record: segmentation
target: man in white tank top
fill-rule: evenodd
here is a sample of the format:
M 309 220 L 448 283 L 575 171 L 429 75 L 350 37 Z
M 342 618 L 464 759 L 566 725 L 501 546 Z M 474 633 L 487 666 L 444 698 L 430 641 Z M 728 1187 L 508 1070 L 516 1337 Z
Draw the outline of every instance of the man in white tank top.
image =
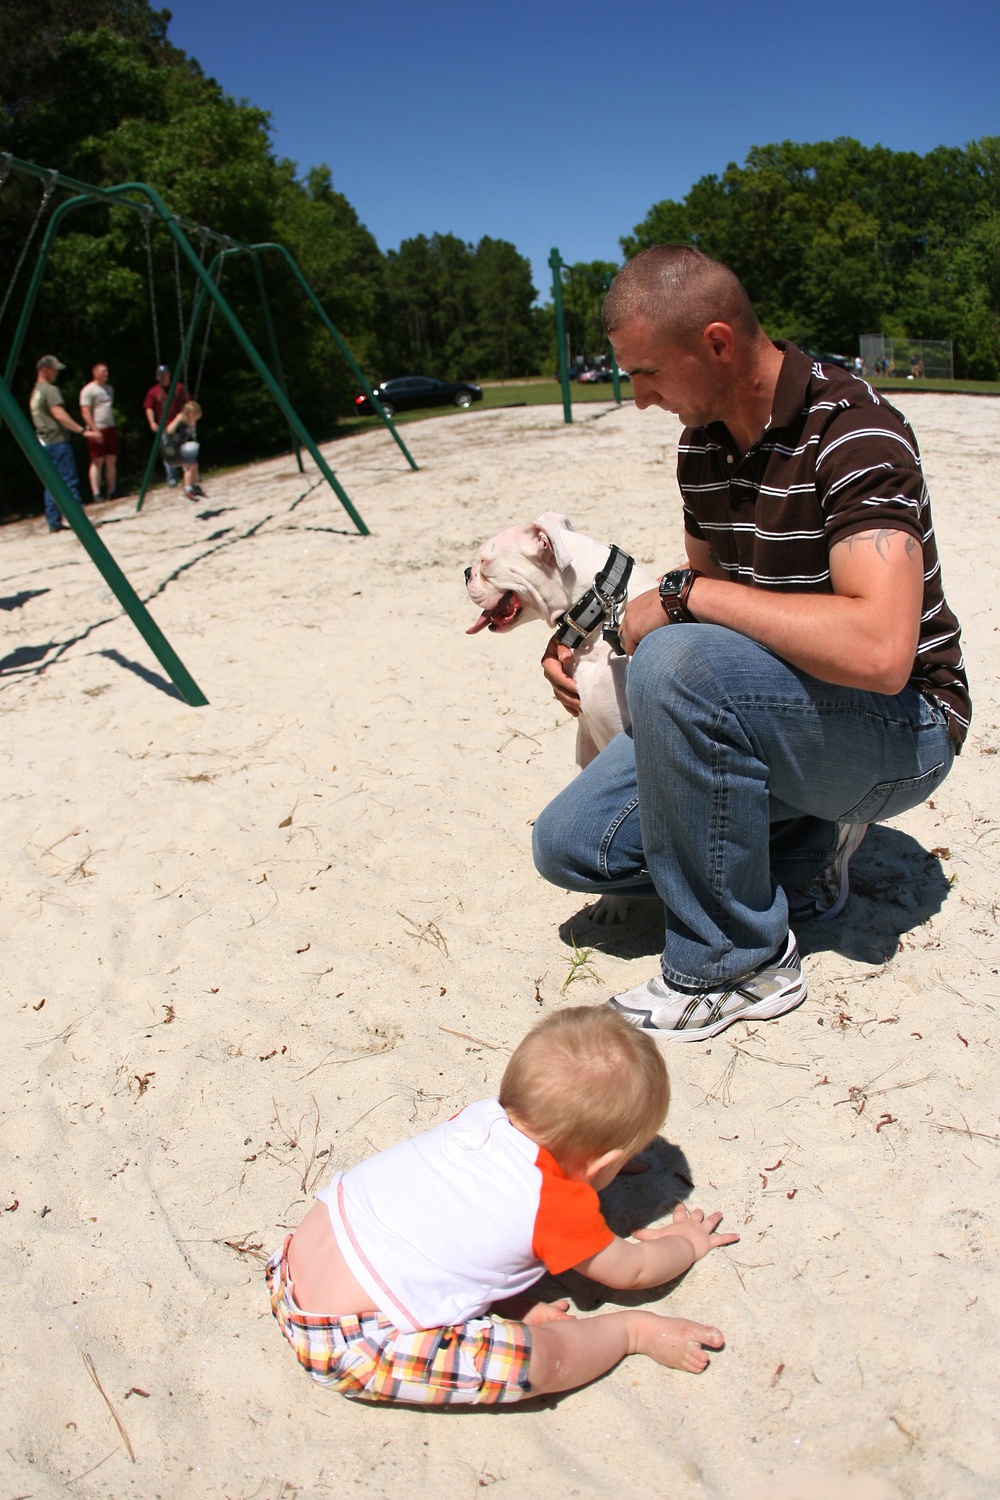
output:
M 90 457 L 89 478 L 94 500 L 101 498 L 102 471 L 106 485 L 107 497 L 112 498 L 116 491 L 116 471 L 118 451 L 118 438 L 113 406 L 114 390 L 109 383 L 109 369 L 105 363 L 97 363 L 92 368 L 92 380 L 81 389 L 79 401 Z

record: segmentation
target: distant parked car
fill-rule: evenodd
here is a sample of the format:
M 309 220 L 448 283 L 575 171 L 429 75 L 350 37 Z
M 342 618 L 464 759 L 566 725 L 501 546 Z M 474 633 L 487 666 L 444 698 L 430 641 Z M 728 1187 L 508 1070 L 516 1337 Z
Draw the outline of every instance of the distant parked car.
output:
M 391 416 L 397 411 L 441 405 L 453 405 L 465 409 L 483 398 L 482 388 L 474 382 L 446 382 L 428 377 L 400 377 L 385 381 L 374 389 L 387 416 Z M 363 394 L 355 398 L 356 411 L 360 414 L 372 414 L 376 410 L 367 396 Z
M 609 368 L 602 368 L 583 370 L 580 375 L 579 379 L 581 383 L 606 383 L 612 380 L 612 372 Z
M 825 353 L 808 346 L 802 345 L 803 352 L 811 358 L 822 363 L 833 364 L 845 369 L 851 369 L 852 363 L 848 357 L 840 354 Z

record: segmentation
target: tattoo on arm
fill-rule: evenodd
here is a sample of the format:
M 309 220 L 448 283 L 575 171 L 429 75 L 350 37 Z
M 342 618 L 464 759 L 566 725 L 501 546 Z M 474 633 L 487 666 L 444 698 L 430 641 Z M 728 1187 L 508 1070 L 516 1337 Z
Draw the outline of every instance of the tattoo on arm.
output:
M 888 561 L 890 544 L 893 537 L 899 535 L 903 536 L 906 555 L 911 556 L 921 545 L 910 533 L 900 533 L 894 528 L 880 528 L 882 529 L 856 533 L 847 539 L 848 551 L 852 550 L 854 542 L 873 542 L 880 558 L 884 561 Z

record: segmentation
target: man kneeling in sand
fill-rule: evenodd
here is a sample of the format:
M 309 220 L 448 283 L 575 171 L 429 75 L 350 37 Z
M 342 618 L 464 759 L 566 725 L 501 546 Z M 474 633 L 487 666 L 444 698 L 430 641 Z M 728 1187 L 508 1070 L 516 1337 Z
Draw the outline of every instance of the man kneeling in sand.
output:
M 617 736 L 539 816 L 533 829 L 536 867 L 559 887 L 602 895 L 659 895 L 666 913 L 666 938 L 658 974 L 611 1001 L 629 1020 L 667 1041 L 701 1041 L 737 1021 L 778 1017 L 803 1002 L 807 987 L 791 925 L 838 912 L 846 899 L 848 861 L 868 825 L 913 808 L 935 793 L 965 738 L 971 708 L 957 622 L 944 597 L 929 500 L 915 437 L 904 417 L 865 382 L 764 333 L 743 286 L 729 269 L 686 245 L 644 250 L 618 273 L 604 303 L 603 320 L 619 363 L 631 374 L 635 404 L 679 415 L 684 424 L 678 463 L 688 563 L 627 604 L 621 625 L 632 730 Z M 552 641 L 543 661 L 559 701 L 579 713 L 579 697 Z
M 625 1290 L 659 1286 L 681 1275 L 712 1249 L 739 1239 L 716 1231 L 721 1216 L 678 1205 L 669 1226 L 637 1231 L 635 1241 L 615 1237 L 603 1217 L 597 1195 L 635 1153 L 652 1142 L 670 1103 L 665 1066 L 653 1042 L 608 1009 L 579 1007 L 559 1011 L 535 1027 L 513 1052 L 497 1097 L 471 1105 L 434 1130 L 388 1149 L 336 1177 L 266 1268 L 274 1315 L 304 1368 L 316 1380 L 352 1397 L 434 1405 L 500 1403 L 571 1389 L 599 1377 L 627 1355 L 641 1353 L 668 1367 L 699 1373 L 724 1340 L 717 1328 L 636 1308 L 575 1320 L 566 1301 L 532 1306 L 521 1319 L 489 1314 L 497 1301 L 522 1297 L 547 1269 L 556 1275 L 572 1267 L 604 1285 Z

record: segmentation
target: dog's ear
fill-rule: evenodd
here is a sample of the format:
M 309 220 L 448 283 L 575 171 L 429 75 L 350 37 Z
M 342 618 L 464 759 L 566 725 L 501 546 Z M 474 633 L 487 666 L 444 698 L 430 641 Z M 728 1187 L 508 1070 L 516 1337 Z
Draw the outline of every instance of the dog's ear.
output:
M 546 512 L 531 525 L 535 532 L 541 549 L 548 547 L 551 551 L 556 567 L 561 570 L 570 564 L 570 555 L 563 538 L 563 532 L 574 530 L 567 516 L 552 512 Z
M 546 512 L 537 518 L 536 524 L 546 531 L 552 528 L 556 528 L 567 531 L 573 531 L 574 527 L 569 517 L 561 513 L 553 512 Z

